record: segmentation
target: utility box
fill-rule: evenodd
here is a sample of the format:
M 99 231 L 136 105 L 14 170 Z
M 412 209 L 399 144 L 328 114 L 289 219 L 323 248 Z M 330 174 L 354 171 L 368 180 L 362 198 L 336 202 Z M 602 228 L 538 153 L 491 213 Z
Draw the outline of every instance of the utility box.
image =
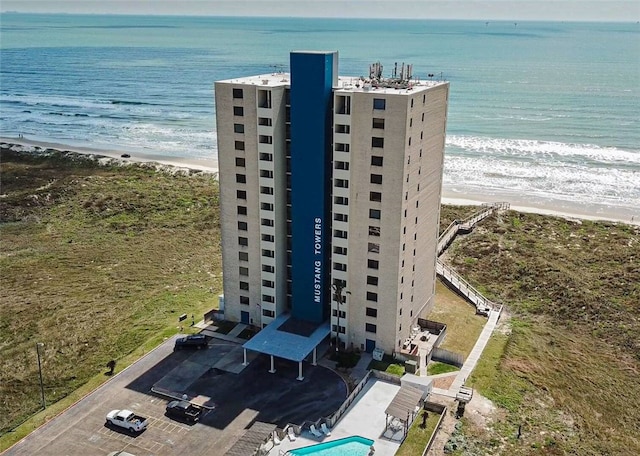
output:
M 417 370 L 417 362 L 413 360 L 409 360 L 405 361 L 405 373 L 414 374 L 416 374 Z
M 377 361 L 382 361 L 384 354 L 384 350 L 383 350 L 380 348 L 375 348 L 372 353 L 372 358 Z

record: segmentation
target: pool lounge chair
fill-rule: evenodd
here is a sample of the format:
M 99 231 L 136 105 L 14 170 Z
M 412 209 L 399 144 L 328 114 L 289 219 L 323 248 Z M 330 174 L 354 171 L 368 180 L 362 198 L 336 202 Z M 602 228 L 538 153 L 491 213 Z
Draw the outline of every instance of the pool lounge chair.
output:
M 331 431 L 328 428 L 326 423 L 324 421 L 321 425 L 321 430 L 326 436 L 330 436 L 331 435 Z
M 274 431 L 273 434 L 273 439 L 274 445 L 278 445 L 282 442 L 281 441 L 278 435 L 277 431 Z
M 323 434 L 317 430 L 317 429 L 313 423 L 310 427 L 310 431 L 315 437 L 320 438 L 324 435 Z
M 287 435 L 289 439 L 291 442 L 295 441 L 297 437 L 296 436 L 293 428 L 292 427 L 288 427 L 287 430 Z

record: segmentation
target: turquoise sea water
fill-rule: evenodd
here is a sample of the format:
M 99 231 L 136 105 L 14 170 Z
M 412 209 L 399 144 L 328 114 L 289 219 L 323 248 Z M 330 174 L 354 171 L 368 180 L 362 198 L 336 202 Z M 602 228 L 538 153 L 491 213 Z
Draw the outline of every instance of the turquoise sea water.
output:
M 451 81 L 451 90 L 444 178 L 445 186 L 463 198 L 468 192 L 487 195 L 524 194 L 528 197 L 640 210 L 640 28 L 639 24 L 502 22 L 334 19 L 106 16 L 3 14 L 0 21 L 0 135 L 64 143 L 193 158 L 217 157 L 213 81 L 222 79 L 288 69 L 288 53 L 295 49 L 337 49 L 340 53 L 340 74 L 357 76 L 367 74 L 369 64 L 380 60 L 388 77 L 395 62 L 413 63 L 415 75 L 424 79 L 429 74 Z

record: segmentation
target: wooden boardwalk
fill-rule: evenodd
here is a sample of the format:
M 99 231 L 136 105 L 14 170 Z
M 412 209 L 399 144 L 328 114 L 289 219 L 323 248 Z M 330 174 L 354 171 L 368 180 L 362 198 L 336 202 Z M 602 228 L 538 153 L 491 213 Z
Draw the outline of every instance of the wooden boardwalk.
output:
M 436 274 L 463 296 L 472 304 L 476 307 L 476 313 L 489 317 L 492 310 L 496 310 L 500 306 L 494 303 L 485 297 L 452 268 L 438 258 L 436 265 Z M 455 238 L 459 234 L 467 234 L 471 232 L 478 223 L 497 211 L 508 210 L 510 206 L 508 202 L 501 202 L 482 205 L 482 209 L 463 221 L 454 220 L 438 239 L 437 251 L 438 257 L 442 254 Z

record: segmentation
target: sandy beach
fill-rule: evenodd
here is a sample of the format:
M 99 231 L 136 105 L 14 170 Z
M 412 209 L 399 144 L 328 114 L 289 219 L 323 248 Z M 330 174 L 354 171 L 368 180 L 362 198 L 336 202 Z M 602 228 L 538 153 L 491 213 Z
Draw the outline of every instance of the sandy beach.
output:
M 595 220 L 605 220 L 640 225 L 640 207 L 616 207 L 597 204 L 584 205 L 569 201 L 562 201 L 505 191 L 486 194 L 476 191 L 464 192 L 459 188 L 453 189 L 443 185 L 442 198 L 442 203 L 450 205 L 479 205 L 489 202 L 509 202 L 512 209 L 523 212 L 557 216 L 572 219 Z M 171 157 L 133 152 L 82 147 L 70 146 L 64 144 L 31 140 L 24 138 L 16 138 L 0 137 L 0 143 L 5 147 L 17 147 L 23 150 L 36 152 L 51 149 L 108 158 L 123 163 L 147 163 L 213 173 L 218 173 L 218 163 L 216 159 L 205 160 L 180 157 Z

